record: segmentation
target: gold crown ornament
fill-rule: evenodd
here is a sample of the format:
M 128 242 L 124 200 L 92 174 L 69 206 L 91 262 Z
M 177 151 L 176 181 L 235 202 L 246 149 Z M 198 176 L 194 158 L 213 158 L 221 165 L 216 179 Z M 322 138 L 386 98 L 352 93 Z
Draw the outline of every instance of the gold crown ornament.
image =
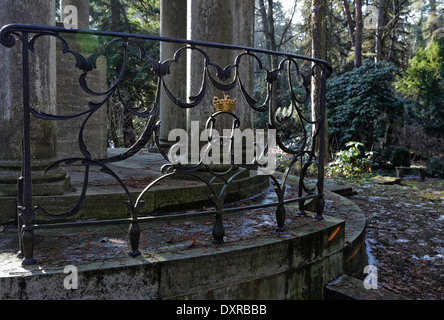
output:
M 216 111 L 231 112 L 233 112 L 236 100 L 237 99 L 232 100 L 228 94 L 224 99 L 220 99 L 216 97 L 214 97 L 213 101 Z

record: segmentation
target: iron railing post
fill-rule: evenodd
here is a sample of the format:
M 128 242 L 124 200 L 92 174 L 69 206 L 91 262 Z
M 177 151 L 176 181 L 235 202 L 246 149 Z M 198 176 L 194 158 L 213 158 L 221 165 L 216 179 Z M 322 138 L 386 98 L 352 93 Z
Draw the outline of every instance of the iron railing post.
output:
M 28 32 L 22 32 L 22 73 L 23 107 L 23 162 L 23 207 L 18 207 L 19 217 L 19 231 L 21 238 L 21 248 L 23 256 L 22 265 L 30 265 L 35 263 L 34 254 L 34 232 L 32 226 L 33 215 L 32 202 L 32 179 L 31 156 L 31 138 L 30 133 L 31 127 L 30 96 L 29 73 L 29 49 Z M 24 224 L 22 226 L 20 221 Z
M 319 154 L 318 164 L 317 191 L 320 196 L 316 204 L 316 213 L 315 220 L 323 220 L 323 214 L 325 205 L 324 186 L 324 177 L 325 155 L 326 147 L 325 143 L 326 137 L 326 83 L 328 75 L 328 72 L 322 64 L 321 67 L 321 79 L 320 102 L 320 120 Z

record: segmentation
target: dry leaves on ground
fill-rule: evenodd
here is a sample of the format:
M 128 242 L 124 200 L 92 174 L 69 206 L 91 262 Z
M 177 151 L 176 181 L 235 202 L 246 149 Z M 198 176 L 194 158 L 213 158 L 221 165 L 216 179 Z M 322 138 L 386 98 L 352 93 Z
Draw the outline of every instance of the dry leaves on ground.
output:
M 406 178 L 401 185 L 383 185 L 365 182 L 351 184 L 359 194 L 350 198 L 364 211 L 368 220 L 367 235 L 367 245 L 370 251 L 370 263 L 376 265 L 378 273 L 378 285 L 409 299 L 432 300 L 444 298 L 444 180 L 428 180 L 422 183 L 413 178 Z

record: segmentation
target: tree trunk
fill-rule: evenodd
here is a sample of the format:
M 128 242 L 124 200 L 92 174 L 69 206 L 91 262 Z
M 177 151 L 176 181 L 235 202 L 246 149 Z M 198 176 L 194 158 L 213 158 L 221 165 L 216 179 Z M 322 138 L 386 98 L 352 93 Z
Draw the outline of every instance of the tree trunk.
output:
M 119 31 L 120 27 L 120 7 L 119 0 L 111 0 L 111 13 L 112 31 L 116 31 L 115 32 Z
M 391 61 L 392 60 L 394 44 L 395 43 L 396 29 L 397 29 L 400 18 L 400 14 L 401 7 L 400 9 L 398 1 L 393 1 L 393 16 L 392 20 L 393 20 L 390 33 L 390 42 L 387 55 L 387 61 Z M 433 2 L 432 0 L 431 3 Z
M 123 108 L 122 126 L 123 134 L 124 146 L 127 148 L 131 147 L 136 141 L 134 130 L 133 121 L 133 115 L 125 108 Z M 116 32 L 120 32 L 121 23 L 120 22 L 121 17 L 120 14 L 122 8 L 119 0 L 111 0 L 111 13 L 112 31 Z M 115 104 L 113 107 L 117 107 Z
M 362 0 L 356 0 L 355 16 L 356 20 L 355 41 L 355 55 L 354 64 L 355 68 L 359 68 L 362 64 L 362 30 L 363 26 L 362 15 Z
M 349 30 L 351 42 L 353 46 L 355 45 L 354 32 L 353 20 L 352 19 L 350 10 L 348 2 L 348 0 L 342 0 L 342 2 L 347 21 L 347 25 Z
M 312 0 L 312 58 L 325 59 L 326 57 L 326 16 L 327 0 Z M 312 120 L 318 119 L 320 115 L 321 80 L 321 71 L 319 67 L 314 69 L 311 86 Z M 327 134 L 325 133 L 323 141 L 318 140 L 313 142 L 315 145 L 315 153 L 319 153 L 319 148 L 321 142 L 325 145 L 324 150 L 327 150 Z M 319 130 L 318 126 L 313 126 L 312 130 L 312 134 Z M 325 116 L 324 125 L 327 133 L 327 119 Z
M 378 13 L 376 30 L 375 45 L 375 62 L 377 62 L 381 61 L 382 55 L 382 40 L 384 19 L 384 15 L 386 7 L 387 0 L 379 0 L 378 3 Z
M 275 37 L 274 19 L 273 14 L 273 0 L 268 0 L 268 11 L 267 20 L 270 44 L 270 49 L 276 52 L 277 48 Z
M 110 99 L 109 99 L 107 103 L 108 120 L 109 126 L 109 138 L 112 142 L 112 146 L 115 148 L 120 148 L 121 146 L 121 142 L 119 138 L 118 137 L 117 130 L 117 126 L 119 122 L 116 113 L 116 103 Z
M 259 11 L 261 16 L 265 37 L 266 41 L 266 47 L 268 50 L 277 51 L 277 46 L 275 38 L 274 18 L 273 15 L 273 0 L 267 0 L 268 8 L 268 13 L 265 5 L 264 0 L 258 0 L 259 7 Z M 270 65 L 271 69 L 276 68 L 277 66 L 277 56 L 270 56 Z
M 259 7 L 259 12 L 261 16 L 263 28 L 264 36 L 265 34 L 266 45 L 266 49 L 268 49 L 269 50 L 271 46 L 270 43 L 269 35 L 268 22 L 266 10 L 264 2 L 264 0 L 260 0 L 258 1 Z
M 319 59 L 325 59 L 326 53 L 326 46 L 325 48 L 326 40 L 326 27 L 325 23 L 326 21 L 325 17 L 326 15 L 326 0 L 312 0 L 312 57 Z
M 122 125 L 123 129 L 124 144 L 126 148 L 128 148 L 132 146 L 136 142 L 135 133 L 133 122 L 133 114 L 129 112 L 125 107 L 123 110 L 123 121 Z

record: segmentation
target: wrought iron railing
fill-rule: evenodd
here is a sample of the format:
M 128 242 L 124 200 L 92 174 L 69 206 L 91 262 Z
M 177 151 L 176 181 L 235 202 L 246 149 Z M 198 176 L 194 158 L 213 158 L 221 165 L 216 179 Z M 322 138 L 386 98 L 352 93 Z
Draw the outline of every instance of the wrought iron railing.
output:
M 285 204 L 299 202 L 300 215 L 304 215 L 304 203 L 311 198 L 317 202 L 315 219 L 322 220 L 324 204 L 324 143 L 316 144 L 316 136 L 321 142 L 325 134 L 325 104 L 326 80 L 332 71 L 330 65 L 325 61 L 292 54 L 239 46 L 133 34 L 87 30 L 68 29 L 57 27 L 14 24 L 5 26 L 0 30 L 0 42 L 3 46 L 12 47 L 19 43 L 22 47 L 22 65 L 16 69 L 23 74 L 23 83 L 10 84 L 2 83 L 6 90 L 21 90 L 23 94 L 23 128 L 22 175 L 19 179 L 18 202 L 17 208 L 20 250 L 25 265 L 35 263 L 34 252 L 34 230 L 38 229 L 107 224 L 130 224 L 129 236 L 131 245 L 130 255 L 139 256 L 140 223 L 162 219 L 162 215 L 153 217 L 142 214 L 142 196 L 163 179 L 185 174 L 194 177 L 206 185 L 211 192 L 214 205 L 214 210 L 169 215 L 168 219 L 214 214 L 215 220 L 212 233 L 215 242 L 222 242 L 225 233 L 222 218 L 223 213 L 266 207 L 276 207 L 276 223 L 279 230 L 283 229 L 286 215 Z M 241 93 L 235 98 L 259 114 L 268 114 L 267 132 L 262 155 L 256 154 L 251 162 L 237 163 L 232 148 L 229 155 L 230 163 L 224 172 L 216 171 L 200 157 L 196 164 L 186 165 L 179 162 L 173 162 L 159 142 L 159 131 L 162 124 L 159 120 L 160 106 L 160 97 L 163 93 L 179 108 L 191 109 L 200 107 L 210 86 L 225 93 L 232 93 L 235 88 Z M 51 121 L 66 120 L 86 115 L 79 132 L 78 145 L 81 156 L 60 159 L 52 163 L 47 170 L 62 164 L 66 165 L 76 163 L 84 167 L 84 183 L 77 203 L 66 212 L 52 213 L 42 206 L 33 204 L 31 144 L 31 122 L 36 118 Z M 29 74 L 30 56 L 37 54 L 34 48 L 39 37 L 52 37 L 61 43 L 61 54 L 72 54 L 75 58 L 75 65 L 82 73 L 78 79 L 73 77 L 72 86 L 79 86 L 92 97 L 101 97 L 99 102 L 91 102 L 80 113 L 68 115 L 49 114 L 38 110 L 30 103 L 30 82 L 34 81 Z M 90 116 L 105 105 L 113 95 L 118 97 L 126 110 L 135 116 L 146 119 L 146 126 L 137 142 L 120 155 L 98 159 L 92 157 L 89 148 L 83 139 L 83 132 Z M 274 185 L 278 201 L 271 203 L 227 208 L 224 202 L 227 187 L 239 173 L 245 170 L 260 170 L 264 165 L 259 158 L 268 154 L 271 136 L 282 151 L 292 157 L 281 178 L 269 171 L 269 177 Z M 60 222 L 60 219 L 76 215 L 81 209 L 87 195 L 90 167 L 96 167 L 116 180 L 128 197 L 126 204 L 131 214 L 129 218 L 87 221 L 72 220 Z M 108 165 L 133 157 L 153 138 L 160 152 L 169 163 L 162 168 L 160 177 L 151 183 L 135 199 L 121 178 Z M 121 95 L 119 89 L 128 59 L 128 48 L 136 49 L 140 61 L 149 61 L 152 74 L 157 80 L 156 96 L 153 105 L 144 111 L 129 105 Z M 176 97 L 163 80 L 169 75 L 171 65 L 178 62 L 186 52 L 197 52 L 203 57 L 204 65 L 203 80 L 195 85 L 200 93 L 187 99 Z M 112 44 L 121 50 L 123 62 L 114 82 L 103 92 L 95 92 L 88 84 L 88 74 L 95 68 L 98 57 L 109 57 L 108 47 Z M 86 56 L 73 50 L 63 37 L 68 34 L 79 34 L 112 38 L 102 51 Z M 263 87 L 262 103 L 243 83 L 241 62 L 246 59 L 253 61 L 258 86 Z M 181 46 L 174 55 L 162 61 L 148 55 L 144 42 L 170 42 Z M 288 175 L 297 162 L 300 169 L 298 198 L 286 198 L 286 186 Z M 310 108 L 311 79 L 316 77 L 320 84 L 320 105 L 319 116 L 312 120 Z M 207 120 L 207 129 L 213 128 L 221 114 L 232 116 L 232 131 L 238 128 L 242 119 L 236 115 L 236 111 L 222 110 L 214 112 Z M 236 52 L 234 61 L 228 66 L 220 66 L 211 57 L 210 51 L 214 49 Z M 307 187 L 304 182 L 309 166 L 317 167 L 317 179 L 314 187 Z M 208 180 L 197 174 L 200 169 L 206 169 L 213 177 Z M 36 214 L 49 218 L 47 223 L 35 223 Z M 213 187 L 216 180 L 223 181 L 224 187 L 218 191 Z M 227 144 L 233 146 L 232 133 Z M 270 135 L 271 130 L 275 130 L 277 135 Z M 283 99 L 284 91 L 288 99 Z M 209 69 L 216 70 L 216 74 Z

